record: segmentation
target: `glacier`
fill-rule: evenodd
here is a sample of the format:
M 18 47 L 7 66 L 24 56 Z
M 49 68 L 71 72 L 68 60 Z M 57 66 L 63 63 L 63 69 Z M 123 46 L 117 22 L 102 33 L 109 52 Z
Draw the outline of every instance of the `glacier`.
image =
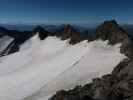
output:
M 37 35 L 28 40 L 20 47 L 20 51 L 10 55 L 6 56 L 0 58 L 0 99 L 3 100 L 48 100 L 48 98 L 52 96 L 55 92 L 61 89 L 70 89 L 77 85 L 82 85 L 86 83 L 91 81 L 93 78 L 102 76 L 103 75 L 111 72 L 116 65 L 126 58 L 126 56 L 125 55 L 120 53 L 120 48 L 121 44 L 117 44 L 112 46 L 108 45 L 108 41 L 96 40 L 88 43 L 88 41 L 86 40 L 74 45 L 70 45 L 68 40 L 63 41 L 56 37 L 48 37 L 44 40 L 43 41 L 39 39 Z

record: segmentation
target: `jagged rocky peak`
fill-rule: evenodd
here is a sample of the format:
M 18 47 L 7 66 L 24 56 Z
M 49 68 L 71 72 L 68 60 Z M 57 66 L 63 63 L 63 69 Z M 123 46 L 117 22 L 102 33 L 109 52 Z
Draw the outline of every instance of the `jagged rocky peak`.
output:
M 49 32 L 44 29 L 43 27 L 39 26 L 38 26 L 34 28 L 33 33 L 36 34 L 38 33 L 38 35 L 40 39 L 40 40 L 44 40 L 48 35 Z
M 111 21 L 106 21 L 100 25 L 98 27 L 96 30 L 96 38 L 99 38 L 103 40 L 109 40 L 110 45 L 111 44 L 122 43 L 124 42 L 124 43 L 129 41 L 130 39 L 130 38 L 127 32 L 120 27 L 118 23 L 114 20 L 109 20 Z
M 63 32 L 65 33 L 69 33 L 76 32 L 76 31 L 73 27 L 73 26 L 69 24 L 65 24 L 67 25 L 64 25 Z
M 119 26 L 115 20 L 110 20 L 112 21 L 106 21 L 98 27 L 96 31 L 96 35 L 97 39 L 108 40 L 109 40 L 109 43 L 112 44 L 120 43 L 122 44 L 120 49 L 121 53 L 125 54 L 127 57 L 127 59 L 125 59 L 118 64 L 111 73 L 101 76 L 103 77 L 93 79 L 93 81 L 83 86 L 77 86 L 73 89 L 69 90 L 56 91 L 58 92 L 51 98 L 48 100 L 133 100 L 133 45 L 132 38 L 120 27 Z
M 109 40 L 109 43 L 113 45 L 114 44 L 119 43 L 123 44 L 121 46 L 120 52 L 124 54 L 129 58 L 133 58 L 133 40 L 131 36 L 129 36 L 129 35 L 124 29 L 120 27 L 118 23 L 114 20 L 110 20 L 112 21 L 106 21 L 100 25 L 98 27 L 96 30 L 96 38 L 99 39 L 105 40 Z
M 81 41 L 81 34 L 80 33 L 75 30 L 77 29 L 73 29 L 75 28 L 71 25 L 67 24 L 65 25 L 64 25 L 63 29 L 61 33 L 62 33 L 61 36 L 62 41 L 63 40 L 70 39 L 70 43 L 69 41 L 70 44 L 75 44 Z
M 64 27 L 63 28 L 61 32 L 62 34 L 62 40 L 64 40 L 70 38 L 73 33 L 75 33 L 75 31 L 73 27 L 74 26 L 68 25 L 70 24 L 66 24 L 62 26 Z

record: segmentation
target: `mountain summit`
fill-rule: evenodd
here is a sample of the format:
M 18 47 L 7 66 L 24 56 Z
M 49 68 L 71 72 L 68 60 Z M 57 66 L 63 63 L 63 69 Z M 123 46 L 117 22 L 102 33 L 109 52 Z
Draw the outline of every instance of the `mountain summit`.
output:
M 114 20 L 109 20 L 111 21 L 106 21 L 101 24 L 101 26 L 100 24 L 96 30 L 96 37 L 97 39 L 108 40 L 110 44 L 115 45 L 113 44 L 119 43 L 123 44 L 121 46 L 121 53 L 123 53 L 127 56 L 131 58 L 133 57 L 133 51 L 132 47 L 133 49 L 133 43 L 132 45 L 133 40 L 132 39 L 130 35 L 129 37 L 129 35 L 124 29 L 120 27 L 118 23 Z
M 96 39 L 107 40 L 108 40 L 110 45 L 112 46 L 119 43 L 121 44 L 120 51 L 122 53 L 127 57 L 116 66 L 115 67 L 111 73 L 106 74 L 101 77 L 95 78 L 92 82 L 87 84 L 83 86 L 77 86 L 73 89 L 69 90 L 63 90 L 56 92 L 56 94 L 49 100 L 133 100 L 133 83 L 132 79 L 133 75 L 133 43 L 132 39 L 128 34 L 128 33 L 121 28 L 114 19 L 110 21 L 106 21 L 100 25 L 98 27 L 96 30 Z M 106 57 L 103 59 L 106 60 Z M 97 61 L 98 60 L 94 61 L 97 62 Z M 102 67 L 104 66 L 103 64 Z M 106 66 L 107 67 L 110 65 Z
M 62 33 L 61 39 L 63 40 L 68 39 L 70 39 L 70 44 L 74 44 L 81 41 L 81 34 L 74 29 L 74 27 L 68 24 L 66 25 L 64 25 L 64 27 L 61 33 Z
M 37 26 L 33 31 L 34 34 L 38 34 L 38 35 L 40 39 L 40 40 L 44 40 L 48 35 L 49 32 L 45 31 L 47 30 L 43 30 L 45 29 L 40 26 Z
M 110 20 L 112 21 L 106 21 L 100 25 L 98 27 L 96 30 L 96 36 L 97 38 L 101 38 L 103 40 L 109 40 L 110 44 L 113 44 L 125 42 L 129 40 L 129 38 L 128 33 L 121 28 L 117 23 L 115 20 Z

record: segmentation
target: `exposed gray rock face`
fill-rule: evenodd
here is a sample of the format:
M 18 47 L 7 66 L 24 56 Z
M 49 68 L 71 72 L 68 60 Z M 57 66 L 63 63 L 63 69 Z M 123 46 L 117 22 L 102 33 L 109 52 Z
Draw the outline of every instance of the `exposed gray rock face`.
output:
M 38 26 L 32 31 L 36 34 L 37 32 L 39 37 L 41 39 L 39 40 L 44 40 L 48 35 L 49 32 L 48 32 L 41 27 L 42 26 Z
M 69 41 L 70 44 L 75 44 L 81 41 L 81 33 L 77 32 L 72 26 L 68 24 L 69 25 L 64 25 L 64 27 L 60 34 L 61 34 L 61 39 L 63 40 L 70 39 L 70 43 Z
M 6 42 L 6 45 L 8 41 L 10 41 L 10 43 L 5 47 L 5 45 L 1 45 L 1 47 L 0 46 L 0 56 L 10 55 L 8 54 L 14 53 L 18 51 L 19 51 L 19 46 L 31 37 L 33 36 L 32 32 L 30 31 L 23 31 L 11 30 L 5 29 L 7 28 L 0 27 L 0 39 L 3 39 L 3 37 L 11 37 L 9 38 L 5 40 L 7 41 L 0 41 L 1 43 L 2 44 Z M 10 39 L 11 38 L 12 38 L 12 40 L 11 42 Z M 1 49 L 2 48 L 3 48 L 5 49 Z
M 73 45 L 83 40 L 85 40 L 92 41 L 93 39 L 93 37 L 86 32 L 78 32 L 73 26 L 66 24 L 68 25 L 63 25 L 63 27 L 59 30 L 58 30 L 55 32 L 51 32 L 47 31 L 41 26 L 37 26 L 32 30 L 34 31 L 26 31 L 10 30 L 6 29 L 2 27 L 0 27 L 0 38 L 1 38 L 6 35 L 11 37 L 15 40 L 13 41 L 8 45 L 6 49 L 1 52 L 3 53 L 0 53 L 0 56 L 2 56 L 17 52 L 18 50 L 19 52 L 19 49 L 20 45 L 24 43 L 27 40 L 33 36 L 38 33 L 38 38 L 39 36 L 40 40 L 44 40 L 47 36 L 55 36 L 59 37 L 63 40 L 70 39 L 69 43 Z
M 120 43 L 122 44 L 121 49 L 121 53 L 123 53 L 127 56 L 131 58 L 133 57 L 133 45 L 131 36 L 129 36 L 129 34 L 119 26 L 115 20 L 110 20 L 112 21 L 105 21 L 103 24 L 99 25 L 97 29 L 96 30 L 96 38 L 99 39 L 99 38 L 103 40 L 109 40 L 109 43 L 113 45 L 113 44 Z
M 2 36 L 0 39 L 0 56 L 2 56 L 3 51 L 7 48 L 10 43 L 14 40 L 12 37 L 8 36 Z M 5 55 L 9 53 L 7 52 L 6 52 Z
M 93 81 L 83 86 L 77 86 L 73 89 L 68 91 L 64 90 L 59 91 L 52 97 L 48 100 L 133 100 L 133 45 L 132 38 L 127 34 L 129 33 L 125 32 L 114 20 L 112 21 L 106 21 L 97 28 L 96 33 L 96 39 L 109 40 L 109 42 L 112 46 L 113 45 L 117 43 L 121 43 L 121 53 L 124 53 L 128 58 L 124 60 L 116 66 L 112 72 L 113 73 L 111 73 L 100 78 L 93 79 Z M 69 25 L 65 25 L 63 29 L 59 34 L 54 34 L 56 35 L 60 37 L 61 37 L 62 40 L 69 39 L 70 39 L 70 44 L 74 44 L 79 42 L 82 40 L 81 35 L 80 33 L 73 29 L 73 27 Z M 20 45 L 26 40 L 30 38 L 30 37 L 34 35 L 32 33 L 30 34 L 23 34 L 22 37 L 15 36 L 15 38 L 8 46 L 4 52 L 9 51 L 9 55 L 11 53 L 13 53 L 19 50 L 19 45 Z M 39 27 L 38 27 L 33 31 L 36 32 L 34 33 L 39 32 L 39 36 L 41 40 L 45 39 L 46 37 L 50 35 L 50 33 L 46 32 L 43 28 Z M 4 34 L 0 35 L 3 36 L 3 35 Z M 24 32 L 19 32 L 22 33 Z
M 117 65 L 111 73 L 107 75 L 105 75 L 100 78 L 92 79 L 94 80 L 90 83 L 83 86 L 78 86 L 71 90 L 67 91 L 64 90 L 62 91 L 57 92 L 50 100 L 133 100 L 133 58 L 133 43 L 131 37 L 116 23 L 116 21 L 112 20 L 114 21 L 106 21 L 97 28 L 96 33 L 96 39 L 109 40 L 109 43 L 113 45 L 117 43 L 121 43 L 121 53 L 124 53 L 127 57 L 127 59 L 125 59 Z
M 8 55 L 12 53 L 18 52 L 19 50 L 20 45 L 22 44 L 27 40 L 33 36 L 34 36 L 37 32 L 40 39 L 41 40 L 45 39 L 48 35 L 52 35 L 51 33 L 44 30 L 41 26 L 37 26 L 33 31 L 22 31 L 12 30 L 8 30 L 4 28 L 0 27 L 0 39 L 1 39 L 6 36 L 7 38 L 7 36 L 13 38 L 13 42 L 12 40 L 6 47 L 6 48 L 3 49 L 5 50 L 1 49 L 3 46 L 3 44 L 0 48 L 0 56 L 3 56 Z M 8 38 L 7 42 L 9 40 Z
M 110 44 L 114 44 L 119 43 L 128 42 L 130 40 L 127 32 L 126 32 L 120 27 L 119 26 L 115 20 L 110 20 L 112 21 L 105 21 L 103 24 L 99 25 L 97 29 L 96 30 L 96 38 L 99 38 L 103 40 L 109 40 Z

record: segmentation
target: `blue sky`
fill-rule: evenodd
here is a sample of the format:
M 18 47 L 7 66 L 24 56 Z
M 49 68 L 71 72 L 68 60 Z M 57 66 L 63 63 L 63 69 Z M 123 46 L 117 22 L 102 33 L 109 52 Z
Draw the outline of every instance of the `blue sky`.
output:
M 55 23 L 53 24 L 60 23 L 98 23 L 104 20 L 113 19 L 115 19 L 119 21 L 119 23 L 128 23 L 133 24 L 133 19 L 132 21 L 133 15 L 133 0 L 0 0 L 0 23 Z

